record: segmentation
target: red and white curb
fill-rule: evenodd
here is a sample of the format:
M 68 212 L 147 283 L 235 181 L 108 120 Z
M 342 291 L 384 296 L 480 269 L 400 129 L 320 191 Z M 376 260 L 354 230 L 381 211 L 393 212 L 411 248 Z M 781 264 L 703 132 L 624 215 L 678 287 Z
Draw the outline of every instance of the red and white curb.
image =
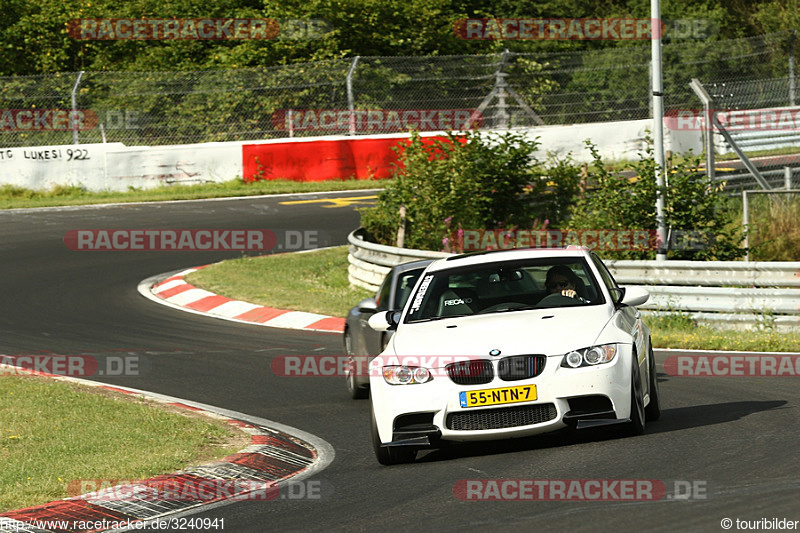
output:
M 142 281 L 138 289 L 141 294 L 154 301 L 182 310 L 233 321 L 273 327 L 339 333 L 344 331 L 345 319 L 307 312 L 283 310 L 232 299 L 198 288 L 186 282 L 184 277 L 205 267 L 205 266 L 188 269 L 172 275 L 157 275 Z
M 112 487 L 24 509 L 6 512 L 0 515 L 0 531 L 14 531 L 30 533 L 64 533 L 116 530 L 120 531 L 141 529 L 147 522 L 173 519 L 246 499 L 275 499 L 282 484 L 306 478 L 326 468 L 336 456 L 332 446 L 318 437 L 279 423 L 203 404 L 125 387 L 110 386 L 85 380 L 37 372 L 27 372 L 146 398 L 161 403 L 194 411 L 210 417 L 224 420 L 251 435 L 250 446 L 219 461 L 117 487 Z M 153 498 L 152 488 L 166 486 L 176 498 Z M 210 495 L 197 488 L 210 483 L 225 490 Z M 248 497 L 255 492 L 259 493 L 257 498 Z M 87 529 L 80 524 L 92 524 Z M 106 523 L 109 527 L 96 527 Z

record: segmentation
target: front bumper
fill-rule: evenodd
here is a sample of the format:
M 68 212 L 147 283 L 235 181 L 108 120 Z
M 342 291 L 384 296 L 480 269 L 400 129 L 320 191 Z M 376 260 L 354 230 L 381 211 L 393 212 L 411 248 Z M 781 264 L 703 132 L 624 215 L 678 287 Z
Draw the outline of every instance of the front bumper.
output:
M 372 402 L 381 443 L 385 445 L 426 447 L 435 445 L 438 440 L 463 442 L 523 437 L 556 431 L 568 427 L 585 427 L 626 421 L 630 417 L 631 345 L 618 345 L 619 350 L 614 360 L 605 364 L 574 369 L 561 367 L 562 355 L 548 357 L 543 373 L 534 378 L 513 382 L 503 381 L 496 376 L 490 383 L 478 385 L 457 385 L 442 371 L 435 371 L 433 380 L 427 383 L 411 385 L 389 385 L 379 376 L 370 377 Z M 480 407 L 462 408 L 459 399 L 459 392 L 481 390 L 529 384 L 536 384 L 537 396 L 535 401 Z

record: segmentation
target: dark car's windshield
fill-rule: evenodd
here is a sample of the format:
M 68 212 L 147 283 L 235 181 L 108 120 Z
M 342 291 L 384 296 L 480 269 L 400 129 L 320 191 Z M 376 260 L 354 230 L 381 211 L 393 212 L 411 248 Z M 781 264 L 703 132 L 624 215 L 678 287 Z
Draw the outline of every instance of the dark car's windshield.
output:
M 424 267 L 407 271 L 399 274 L 397 282 L 396 297 L 396 301 L 392 309 L 403 309 L 413 288 L 424 269 Z
M 598 304 L 604 302 L 596 281 L 584 258 L 553 258 L 485 264 L 430 273 L 426 274 L 413 297 L 405 321 L 410 322 L 468 315 L 509 312 L 518 310 Z

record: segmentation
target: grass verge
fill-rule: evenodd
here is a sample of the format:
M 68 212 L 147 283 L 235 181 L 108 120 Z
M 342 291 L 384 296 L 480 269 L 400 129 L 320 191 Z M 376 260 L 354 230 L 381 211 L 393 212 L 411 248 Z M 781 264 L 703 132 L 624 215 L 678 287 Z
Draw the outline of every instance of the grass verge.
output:
M 360 300 L 373 295 L 367 291 L 350 287 L 347 278 L 347 247 L 343 246 L 302 254 L 283 254 L 226 261 L 191 274 L 187 279 L 189 283 L 224 296 L 272 307 L 313 312 L 342 317 Z M 800 333 L 779 333 L 769 329 L 746 331 L 719 330 L 711 327 L 695 325 L 692 320 L 682 316 L 650 317 L 645 318 L 651 329 L 654 346 L 661 348 L 707 349 L 757 351 L 800 351 Z
M 313 182 L 300 182 L 285 180 L 259 181 L 254 183 L 244 183 L 240 178 L 226 182 L 192 185 L 176 185 L 144 190 L 134 189 L 124 192 L 89 192 L 77 186 L 57 186 L 47 191 L 37 191 L 9 185 L 0 186 L 0 209 L 43 207 L 135 202 L 181 200 L 215 198 L 272 194 L 337 191 L 383 188 L 386 180 L 352 180 Z
M 763 351 L 786 352 L 800 352 L 800 333 L 795 332 L 789 333 L 778 332 L 768 327 L 748 330 L 737 330 L 717 329 L 709 326 L 697 325 L 690 317 L 676 314 L 657 317 L 650 315 L 644 318 L 650 328 L 654 347 L 663 348 L 717 350 L 734 351 Z
M 137 480 L 175 471 L 191 465 L 218 459 L 242 449 L 250 442 L 247 436 L 223 422 L 168 408 L 143 399 L 124 397 L 110 391 L 32 376 L 10 375 L 0 368 L 0 465 L 0 512 L 41 504 L 69 496 L 69 483 L 81 480 Z
M 374 294 L 368 291 L 351 287 L 347 275 L 347 246 L 319 250 L 312 253 L 281 254 L 258 257 L 247 257 L 221 262 L 191 274 L 186 278 L 187 282 L 215 293 L 261 305 L 283 309 L 304 311 L 342 317 L 359 301 Z

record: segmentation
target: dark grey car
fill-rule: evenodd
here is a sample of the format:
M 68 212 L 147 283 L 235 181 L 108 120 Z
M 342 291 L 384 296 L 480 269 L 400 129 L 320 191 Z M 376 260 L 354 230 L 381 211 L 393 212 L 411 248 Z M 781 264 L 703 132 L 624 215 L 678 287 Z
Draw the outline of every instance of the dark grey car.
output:
M 369 361 L 381 353 L 391 337 L 392 331 L 376 332 L 368 324 L 369 318 L 376 313 L 391 310 L 402 310 L 419 277 L 432 260 L 421 260 L 398 265 L 392 268 L 373 298 L 366 299 L 350 310 L 346 319 L 344 334 L 344 348 L 349 360 L 346 382 L 349 395 L 355 399 L 366 398 L 368 394 L 369 377 L 367 370 Z

